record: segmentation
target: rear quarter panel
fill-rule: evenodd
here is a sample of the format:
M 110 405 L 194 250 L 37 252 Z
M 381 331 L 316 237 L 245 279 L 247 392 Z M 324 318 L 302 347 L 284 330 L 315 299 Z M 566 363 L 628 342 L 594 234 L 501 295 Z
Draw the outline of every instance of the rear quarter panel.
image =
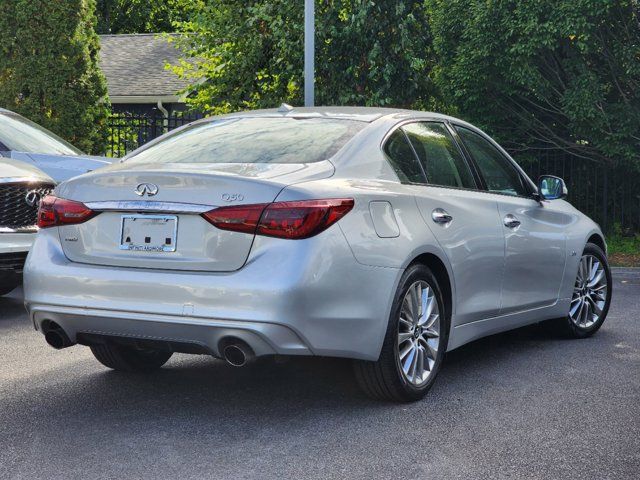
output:
M 357 262 L 363 265 L 392 269 L 396 270 L 396 280 L 393 285 L 388 285 L 388 310 L 390 310 L 397 286 L 403 272 L 414 259 L 423 254 L 432 254 L 443 260 L 450 279 L 454 278 L 447 258 L 421 216 L 414 197 L 401 183 L 384 180 L 352 180 L 333 178 L 290 186 L 284 189 L 278 197 L 276 201 L 289 201 L 316 198 L 355 198 L 354 208 L 332 228 L 340 228 Z M 371 214 L 370 203 L 381 202 L 390 202 L 399 234 L 383 238 L 377 233 Z M 455 299 L 455 285 L 452 279 L 450 287 Z

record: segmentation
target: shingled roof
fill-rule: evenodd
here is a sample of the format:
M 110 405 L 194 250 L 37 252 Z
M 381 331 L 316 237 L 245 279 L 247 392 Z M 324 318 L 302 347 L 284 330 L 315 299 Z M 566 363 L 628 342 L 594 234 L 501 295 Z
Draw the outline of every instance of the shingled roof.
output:
M 182 55 L 174 43 L 170 43 L 164 35 L 152 34 L 121 34 L 117 35 L 100 35 L 100 65 L 106 77 L 109 96 L 112 103 L 142 103 L 146 101 L 156 101 L 160 99 L 165 102 L 181 102 L 178 92 L 187 86 L 187 82 L 181 79 L 173 72 L 165 68 L 166 63 L 177 65 Z

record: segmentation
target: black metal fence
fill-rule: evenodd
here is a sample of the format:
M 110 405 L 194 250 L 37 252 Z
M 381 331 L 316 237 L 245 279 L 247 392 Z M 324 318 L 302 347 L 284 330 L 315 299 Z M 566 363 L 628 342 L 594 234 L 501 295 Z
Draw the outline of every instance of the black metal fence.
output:
M 560 151 L 544 151 L 527 154 L 527 159 L 515 157 L 534 181 L 542 174 L 556 175 L 564 179 L 569 189 L 569 201 L 600 224 L 605 231 L 640 232 L 640 172 L 621 167 L 613 168 L 593 163 Z M 109 141 L 106 154 L 113 157 L 121 157 L 149 141 L 171 130 L 201 118 L 201 114 L 177 112 L 167 117 L 156 114 L 150 115 L 123 113 L 114 113 L 109 120 Z
M 595 163 L 558 151 L 542 151 L 528 156 L 536 159 L 532 161 L 516 158 L 533 180 L 544 174 L 556 175 L 564 179 L 569 191 L 568 200 L 577 208 L 591 217 L 607 232 L 615 231 L 624 234 L 640 232 L 640 172 L 624 166 L 613 167 Z
M 175 112 L 167 117 L 160 114 L 154 114 L 150 115 L 129 113 L 113 113 L 108 119 L 108 141 L 106 155 L 110 157 L 121 157 L 150 141 L 169 131 L 203 117 L 199 113 Z

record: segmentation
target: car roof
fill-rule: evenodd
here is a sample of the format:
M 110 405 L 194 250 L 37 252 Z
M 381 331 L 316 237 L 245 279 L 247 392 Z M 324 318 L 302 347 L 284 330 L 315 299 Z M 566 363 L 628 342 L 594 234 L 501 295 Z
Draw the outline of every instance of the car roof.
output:
M 238 112 L 202 119 L 201 122 L 224 118 L 253 118 L 257 117 L 270 118 L 325 118 L 350 120 L 370 123 L 384 117 L 393 117 L 400 120 L 406 118 L 426 118 L 447 120 L 465 123 L 458 119 L 437 113 L 396 108 L 370 107 L 335 106 L 301 107 L 293 107 L 283 104 L 280 108 L 274 109 L 251 110 L 243 112 Z

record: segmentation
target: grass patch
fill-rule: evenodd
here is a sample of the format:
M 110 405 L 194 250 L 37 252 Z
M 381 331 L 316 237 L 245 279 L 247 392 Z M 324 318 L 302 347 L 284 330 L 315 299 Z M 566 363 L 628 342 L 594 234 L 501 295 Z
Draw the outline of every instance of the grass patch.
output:
M 609 260 L 612 266 L 633 267 L 640 267 L 640 233 L 629 235 L 623 235 L 620 230 L 619 226 L 615 226 L 613 234 L 607 236 L 607 243 Z

